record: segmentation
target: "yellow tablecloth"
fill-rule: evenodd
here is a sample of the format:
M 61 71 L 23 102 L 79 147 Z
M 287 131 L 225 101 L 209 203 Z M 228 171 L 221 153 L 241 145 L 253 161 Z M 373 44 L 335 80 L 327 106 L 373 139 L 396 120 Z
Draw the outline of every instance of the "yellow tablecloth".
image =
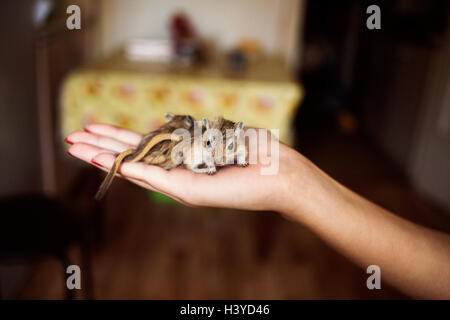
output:
M 279 129 L 280 140 L 286 143 L 292 143 L 292 121 L 302 96 L 302 90 L 297 84 L 290 82 L 278 82 L 212 78 L 181 75 L 87 69 L 74 72 L 65 81 L 61 97 L 61 121 L 62 135 L 66 136 L 71 132 L 82 129 L 86 124 L 93 122 L 109 123 L 143 133 L 156 129 L 164 122 L 164 113 L 169 112 L 177 114 L 189 114 L 199 120 L 203 117 L 212 118 L 220 116 L 233 120 L 244 121 L 244 125 L 272 129 Z

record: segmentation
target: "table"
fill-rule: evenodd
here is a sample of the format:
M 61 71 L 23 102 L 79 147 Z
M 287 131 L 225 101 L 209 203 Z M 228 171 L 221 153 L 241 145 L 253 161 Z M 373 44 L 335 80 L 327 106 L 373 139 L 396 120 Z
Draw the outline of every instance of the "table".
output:
M 156 129 L 164 122 L 164 113 L 169 112 L 177 114 L 189 114 L 198 120 L 203 117 L 212 118 L 220 116 L 236 121 L 243 121 L 246 126 L 273 129 L 279 129 L 279 137 L 281 141 L 290 144 L 293 140 L 292 122 L 303 95 L 302 87 L 293 81 L 288 69 L 281 59 L 274 57 L 263 57 L 251 63 L 245 72 L 235 73 L 228 71 L 224 57 L 219 55 L 203 66 L 177 67 L 168 63 L 155 63 L 127 60 L 122 50 L 94 64 L 72 72 L 65 81 L 61 96 L 61 132 L 64 137 L 92 122 L 100 122 L 112 124 L 143 133 Z

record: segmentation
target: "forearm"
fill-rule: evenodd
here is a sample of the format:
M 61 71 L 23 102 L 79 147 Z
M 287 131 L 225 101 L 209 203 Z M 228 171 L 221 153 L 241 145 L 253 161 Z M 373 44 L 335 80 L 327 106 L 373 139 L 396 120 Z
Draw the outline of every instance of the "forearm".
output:
M 439 298 L 450 298 L 450 239 L 449 235 L 419 226 L 395 215 L 359 196 L 341 185 L 328 176 L 306 159 L 299 155 L 297 164 L 300 175 L 289 179 L 290 189 L 295 191 L 293 204 L 285 209 L 287 215 L 308 227 L 320 237 L 343 254 L 364 268 L 370 265 L 378 265 L 381 269 L 382 279 L 406 293 L 416 297 Z

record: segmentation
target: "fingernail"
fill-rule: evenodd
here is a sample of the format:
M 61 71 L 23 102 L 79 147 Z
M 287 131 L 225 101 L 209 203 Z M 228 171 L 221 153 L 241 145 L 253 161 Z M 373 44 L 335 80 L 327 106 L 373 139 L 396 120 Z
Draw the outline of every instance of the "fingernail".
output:
M 91 132 L 89 129 L 85 128 L 84 127 L 84 131 L 88 133 L 92 133 Z
M 103 167 L 103 165 L 102 165 L 96 161 L 95 160 L 91 160 L 92 163 L 98 166 Z
M 64 141 L 67 143 L 68 143 L 72 145 L 74 143 L 71 141 L 67 138 L 66 137 Z
M 74 156 L 73 155 L 70 151 L 71 150 L 67 150 L 67 152 L 70 156 Z

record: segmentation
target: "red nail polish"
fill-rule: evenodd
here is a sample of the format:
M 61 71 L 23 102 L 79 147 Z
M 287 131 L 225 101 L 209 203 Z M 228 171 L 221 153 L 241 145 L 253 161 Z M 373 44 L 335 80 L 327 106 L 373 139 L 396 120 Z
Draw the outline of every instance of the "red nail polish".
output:
M 103 167 L 103 165 L 102 165 L 96 161 L 95 160 L 91 160 L 92 163 L 98 166 Z
M 70 156 L 74 156 L 73 155 L 70 151 L 71 150 L 67 150 L 67 152 Z
M 68 143 L 72 145 L 74 143 L 71 141 L 67 138 L 66 137 L 64 141 L 67 143 Z
M 91 131 L 90 131 L 86 128 L 84 128 L 84 131 L 88 133 L 91 133 Z

